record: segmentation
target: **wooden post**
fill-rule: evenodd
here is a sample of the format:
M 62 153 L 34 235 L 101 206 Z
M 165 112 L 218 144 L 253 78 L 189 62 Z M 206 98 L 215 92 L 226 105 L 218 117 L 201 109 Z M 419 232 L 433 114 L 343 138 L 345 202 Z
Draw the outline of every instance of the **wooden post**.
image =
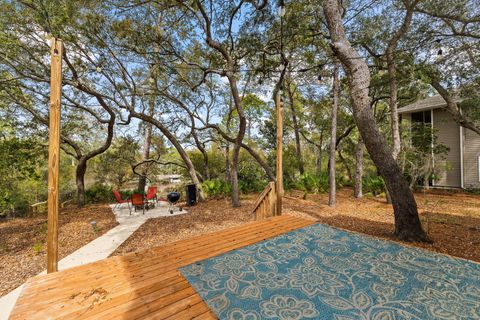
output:
M 276 197 L 277 195 L 276 203 L 276 215 L 278 216 L 282 214 L 282 207 L 283 185 L 283 103 L 282 98 L 280 93 L 277 93 L 275 100 L 276 108 L 277 121 L 276 144 L 277 149 L 276 150 Z
M 63 44 L 60 39 L 53 38 L 51 46 L 51 87 L 49 123 L 49 153 L 48 176 L 48 223 L 47 246 L 47 272 L 49 273 L 58 271 L 58 219 L 59 197 L 58 195 L 59 179 L 60 143 L 60 110 L 62 74 L 62 64 Z

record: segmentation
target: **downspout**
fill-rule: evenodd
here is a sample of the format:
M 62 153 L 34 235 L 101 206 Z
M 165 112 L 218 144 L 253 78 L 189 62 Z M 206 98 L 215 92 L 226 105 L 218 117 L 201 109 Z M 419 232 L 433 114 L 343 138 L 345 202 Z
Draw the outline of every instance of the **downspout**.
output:
M 431 115 L 431 149 L 432 163 L 432 167 L 434 173 L 435 171 L 435 166 L 434 147 L 434 114 L 433 109 L 430 109 Z M 436 179 L 432 178 L 432 187 L 435 187 L 435 180 Z
M 461 188 L 464 189 L 464 135 L 464 131 L 462 126 L 460 124 L 459 128 L 460 132 L 460 160 L 461 178 Z

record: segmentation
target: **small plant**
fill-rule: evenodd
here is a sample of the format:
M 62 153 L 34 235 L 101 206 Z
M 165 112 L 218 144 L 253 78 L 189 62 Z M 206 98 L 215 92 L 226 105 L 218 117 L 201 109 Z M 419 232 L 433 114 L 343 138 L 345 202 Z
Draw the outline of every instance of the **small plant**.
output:
M 32 248 L 34 252 L 38 254 L 42 252 L 43 250 L 43 244 L 41 242 L 37 241 L 33 246 Z
M 329 186 L 328 179 L 328 174 L 323 174 L 319 176 L 311 174 L 307 172 L 300 176 L 294 186 L 296 188 L 305 192 L 305 194 L 310 193 L 320 193 L 328 191 Z M 337 178 L 337 185 L 342 185 L 341 180 Z
M 216 180 L 207 180 L 202 183 L 202 190 L 206 193 L 208 197 L 222 197 L 227 196 L 230 194 L 231 190 L 231 186 L 224 181 L 219 179 L 214 179 Z
M 98 183 L 93 185 L 88 189 L 87 189 L 85 193 L 86 197 L 88 203 L 105 203 L 112 202 L 114 199 L 112 188 L 108 186 Z
M 48 222 L 44 222 L 41 226 L 39 230 L 39 233 L 42 234 L 46 235 L 48 232 Z
M 478 188 L 470 187 L 466 189 L 466 192 L 476 195 L 480 195 L 480 188 Z
M 93 231 L 93 232 L 95 235 L 101 231 L 102 229 L 102 228 L 98 226 L 97 222 L 94 220 L 93 219 L 90 223 L 92 227 Z
M 380 195 L 385 192 L 385 184 L 383 180 L 380 176 L 374 175 L 368 175 L 364 177 L 363 178 L 363 189 L 366 195 L 369 194 L 373 194 L 371 195 L 376 196 Z

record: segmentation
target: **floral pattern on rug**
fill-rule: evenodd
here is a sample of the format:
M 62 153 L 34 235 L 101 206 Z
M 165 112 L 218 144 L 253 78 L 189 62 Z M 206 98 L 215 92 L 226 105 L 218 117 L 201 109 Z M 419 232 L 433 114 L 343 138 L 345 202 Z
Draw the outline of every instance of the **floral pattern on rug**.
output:
M 331 319 L 340 320 L 371 319 L 375 320 L 480 319 L 480 264 L 394 243 L 340 230 L 319 223 L 262 242 L 181 268 L 181 272 L 220 319 L 246 320 L 267 319 Z

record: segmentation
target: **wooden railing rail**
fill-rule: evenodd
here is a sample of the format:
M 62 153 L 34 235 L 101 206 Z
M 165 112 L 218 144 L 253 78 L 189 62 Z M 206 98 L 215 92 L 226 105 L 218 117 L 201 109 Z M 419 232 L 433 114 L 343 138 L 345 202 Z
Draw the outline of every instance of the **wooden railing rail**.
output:
M 255 220 L 260 220 L 277 215 L 276 209 L 277 201 L 275 182 L 269 182 L 266 187 L 257 199 L 254 206 L 252 211 L 255 216 Z
M 44 202 L 39 202 L 31 205 L 31 212 L 33 213 L 37 213 L 41 212 L 46 211 L 47 207 L 47 201 L 42 201 Z

